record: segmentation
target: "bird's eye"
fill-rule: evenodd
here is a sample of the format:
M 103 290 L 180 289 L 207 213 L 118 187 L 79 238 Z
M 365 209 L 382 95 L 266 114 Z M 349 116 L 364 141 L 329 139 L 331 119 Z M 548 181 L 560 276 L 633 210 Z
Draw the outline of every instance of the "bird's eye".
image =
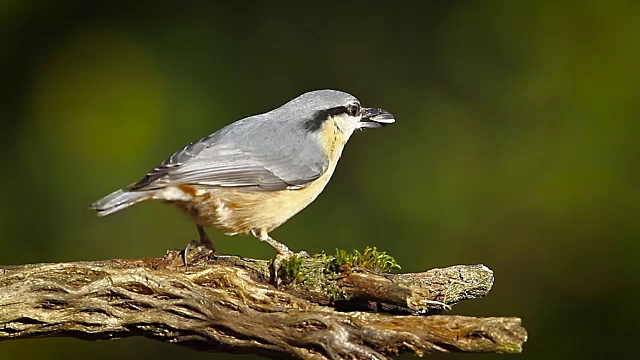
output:
M 347 111 L 350 116 L 356 117 L 358 114 L 360 110 L 360 106 L 357 104 L 352 104 L 347 107 Z

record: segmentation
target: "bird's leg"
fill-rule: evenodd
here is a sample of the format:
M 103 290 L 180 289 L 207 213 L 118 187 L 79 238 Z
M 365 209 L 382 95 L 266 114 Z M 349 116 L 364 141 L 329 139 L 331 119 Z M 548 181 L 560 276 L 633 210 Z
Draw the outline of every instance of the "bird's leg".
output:
M 210 250 L 215 254 L 216 250 L 213 243 L 210 239 L 205 231 L 203 226 L 199 225 L 197 225 L 197 229 L 200 237 L 200 243 Z
M 304 251 L 298 253 L 294 253 L 285 245 L 275 240 L 269 236 L 267 231 L 263 228 L 257 228 L 251 230 L 251 234 L 262 241 L 266 242 L 277 250 L 277 254 L 272 264 L 273 276 L 272 281 L 278 282 L 278 271 L 283 260 L 289 259 L 291 256 L 295 255 L 300 258 L 305 258 L 310 257 L 308 253 Z
M 185 268 L 188 266 L 188 252 L 192 247 L 203 246 L 207 248 L 212 253 L 216 252 L 215 248 L 212 242 L 205 231 L 203 226 L 197 224 L 197 229 L 200 237 L 199 241 L 192 241 L 188 243 L 183 252 L 183 260 Z
M 285 245 L 275 240 L 268 235 L 266 229 L 262 228 L 251 229 L 251 234 L 262 241 L 266 242 L 278 251 L 278 256 L 290 257 L 294 253 Z

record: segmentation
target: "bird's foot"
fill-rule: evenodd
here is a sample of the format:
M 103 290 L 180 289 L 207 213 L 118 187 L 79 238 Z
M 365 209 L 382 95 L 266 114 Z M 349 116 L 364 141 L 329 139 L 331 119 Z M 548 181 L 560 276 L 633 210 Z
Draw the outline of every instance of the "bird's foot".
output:
M 187 269 L 189 264 L 193 264 L 204 258 L 208 258 L 210 255 L 215 254 L 215 250 L 211 249 L 207 244 L 196 240 L 190 241 L 182 252 L 184 268 Z
M 278 278 L 278 273 L 283 262 L 290 260 L 294 256 L 297 258 L 308 258 L 309 254 L 304 251 L 297 253 L 293 253 L 286 245 L 275 240 L 269 236 L 265 228 L 255 228 L 250 231 L 253 236 L 267 243 L 277 250 L 277 254 L 275 258 L 271 263 L 270 268 L 271 282 L 277 286 L 281 283 Z
M 292 254 L 294 255 L 298 258 L 310 258 L 310 254 L 308 252 L 304 251 L 302 251 Z
M 280 271 L 284 262 L 288 262 L 292 260 L 292 258 L 299 259 L 305 258 L 309 258 L 310 256 L 306 251 L 302 251 L 295 253 L 290 250 L 286 247 L 286 251 L 281 251 L 285 249 L 278 249 L 280 250 L 270 265 L 271 283 L 279 287 L 283 282 L 279 274 Z
M 438 301 L 434 300 L 421 300 L 420 303 L 428 307 L 418 310 L 416 314 L 419 315 L 426 315 L 432 312 L 430 311 L 434 309 L 439 312 L 444 311 L 449 311 L 451 310 L 451 306 L 443 302 Z
M 216 252 L 215 246 L 214 245 L 205 231 L 203 226 L 198 225 L 197 228 L 200 238 L 200 244 L 210 250 L 214 253 Z

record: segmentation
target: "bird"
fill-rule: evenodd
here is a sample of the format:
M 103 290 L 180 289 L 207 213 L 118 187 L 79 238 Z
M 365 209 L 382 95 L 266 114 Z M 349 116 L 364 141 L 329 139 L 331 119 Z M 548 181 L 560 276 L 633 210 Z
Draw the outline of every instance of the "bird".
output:
M 141 180 L 105 196 L 90 206 L 100 216 L 110 215 L 137 203 L 149 200 L 156 200 L 176 205 L 195 221 L 201 244 L 215 253 L 215 246 L 205 231 L 204 226 L 213 226 L 228 235 L 251 235 L 275 248 L 278 258 L 287 258 L 294 254 L 286 245 L 274 239 L 268 234 L 309 205 L 323 190 L 332 176 L 345 145 L 353 133 L 358 129 L 377 128 L 396 122 L 394 116 L 384 109 L 362 107 L 359 100 L 349 93 L 328 89 L 307 92 L 270 111 L 240 119 L 201 139 L 186 145 L 147 173 Z

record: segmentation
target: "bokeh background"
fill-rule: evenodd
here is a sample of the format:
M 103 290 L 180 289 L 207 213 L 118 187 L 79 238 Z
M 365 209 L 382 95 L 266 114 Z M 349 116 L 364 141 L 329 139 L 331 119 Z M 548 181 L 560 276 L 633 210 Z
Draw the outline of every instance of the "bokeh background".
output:
M 640 137 L 640 2 L 585 1 L 578 3 L 550 1 L 295 2 L 59 1 L 4 1 L 0 1 L 0 117 L 2 124 L 0 195 L 0 264 L 15 264 L 161 256 L 167 248 L 180 248 L 197 235 L 191 222 L 170 206 L 147 203 L 106 218 L 97 218 L 86 206 L 108 192 L 131 183 L 177 149 L 239 118 L 271 109 L 310 89 L 333 88 L 351 92 L 366 105 L 382 107 L 397 115 L 395 125 L 354 135 L 329 186 L 311 206 L 272 234 L 295 250 L 333 252 L 336 247 L 351 249 L 374 245 L 394 256 L 407 272 L 458 264 L 484 263 L 495 271 L 496 284 L 487 298 L 457 305 L 452 314 L 521 317 L 530 335 L 521 359 L 581 359 L 622 358 L 634 354 L 640 292 L 639 253 Z M 167 359 L 254 358 L 201 353 L 140 338 L 95 343 L 66 338 L 0 342 L 0 358 L 81 359 Z M 230 238 L 209 230 L 222 252 L 262 258 L 273 257 L 273 249 L 249 237 Z M 499 358 L 489 355 L 436 355 L 441 359 Z

